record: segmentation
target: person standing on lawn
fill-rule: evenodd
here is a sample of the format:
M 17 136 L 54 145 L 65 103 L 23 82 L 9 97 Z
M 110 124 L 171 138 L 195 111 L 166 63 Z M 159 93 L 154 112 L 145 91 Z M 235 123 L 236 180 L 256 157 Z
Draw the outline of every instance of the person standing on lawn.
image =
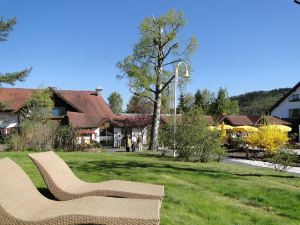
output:
M 137 142 L 138 147 L 138 151 L 141 152 L 142 150 L 142 140 L 140 135 L 138 135 Z
M 130 151 L 129 144 L 129 140 L 128 142 L 129 138 L 128 134 L 126 131 L 124 137 L 125 142 L 125 146 L 126 152 L 129 152 Z
M 126 141 L 127 143 L 126 151 L 129 152 L 130 152 L 132 146 L 132 142 L 130 136 L 129 134 Z
M 135 152 L 136 150 L 137 144 L 137 140 L 134 134 L 132 137 L 132 152 Z
M 122 140 L 122 136 L 119 132 L 117 139 L 118 139 L 117 148 L 121 148 Z

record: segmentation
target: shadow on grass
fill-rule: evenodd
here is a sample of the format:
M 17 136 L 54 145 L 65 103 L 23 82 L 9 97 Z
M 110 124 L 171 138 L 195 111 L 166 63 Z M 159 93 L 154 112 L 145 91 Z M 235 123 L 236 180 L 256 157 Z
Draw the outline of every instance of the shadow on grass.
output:
M 130 169 L 145 168 L 149 168 L 150 171 L 155 172 L 168 173 L 177 174 L 183 171 L 187 172 L 198 173 L 196 174 L 213 178 L 222 178 L 235 179 L 239 179 L 239 177 L 269 177 L 282 178 L 299 179 L 299 177 L 291 175 L 264 174 L 258 173 L 233 173 L 225 171 L 219 170 L 208 169 L 204 168 L 205 169 L 199 169 L 187 167 L 178 166 L 167 163 L 154 163 L 134 161 L 126 161 L 122 162 L 118 161 L 110 161 L 107 160 L 103 161 L 89 161 L 83 164 L 76 162 L 69 162 L 70 167 L 82 171 L 89 173 L 90 172 L 100 171 L 105 172 L 109 172 L 117 170 L 125 171 L 121 173 L 130 173 Z M 152 157 L 157 157 L 156 155 Z M 145 155 L 149 156 L 148 154 Z
M 134 155 L 135 157 L 150 158 L 154 158 L 162 161 L 166 161 L 181 162 L 182 160 L 178 158 L 175 158 L 171 156 L 162 156 L 160 152 L 147 151 L 145 152 L 138 153 Z

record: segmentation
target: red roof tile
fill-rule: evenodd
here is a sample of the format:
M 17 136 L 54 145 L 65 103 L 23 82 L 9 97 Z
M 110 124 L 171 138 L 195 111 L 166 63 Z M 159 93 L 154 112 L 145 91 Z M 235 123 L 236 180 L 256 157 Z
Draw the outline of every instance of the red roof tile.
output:
M 246 116 L 244 115 L 232 115 L 230 116 L 225 116 L 221 122 L 229 123 L 230 125 L 237 126 L 250 125 L 250 126 L 255 124 Z
M 146 114 L 122 114 L 120 115 L 116 115 L 108 121 L 113 125 L 113 126 L 121 128 L 126 127 L 143 128 L 148 126 L 151 125 L 152 119 L 152 115 Z
M 266 119 L 268 124 L 273 125 L 284 125 L 291 126 L 292 124 L 288 122 L 278 118 L 279 117 L 271 116 L 265 116 L 265 120 Z M 260 123 L 260 121 L 257 122 Z
M 69 123 L 76 127 L 98 127 L 106 119 L 110 119 L 115 116 L 102 97 L 97 95 L 96 91 L 82 91 L 60 90 L 56 90 L 52 88 L 48 88 L 55 94 L 62 99 L 68 104 L 72 106 L 75 111 L 79 111 L 81 113 L 75 112 L 68 112 L 67 115 L 69 118 Z M 0 100 L 8 105 L 3 109 L 6 111 L 11 111 L 16 112 L 22 108 L 25 104 L 27 99 L 28 99 L 35 89 L 11 88 L 0 88 Z
M 229 115 L 231 116 L 226 116 L 219 122 L 224 122 L 233 126 L 241 126 L 245 125 L 254 126 L 261 124 L 262 120 L 262 116 L 254 115 Z M 285 121 L 273 116 L 264 116 L 264 117 L 269 124 L 287 125 L 291 125 L 292 124 L 286 121 Z
M 87 129 L 83 130 L 79 130 L 79 134 L 81 135 L 88 134 L 95 134 L 95 131 Z
M 31 95 L 34 90 L 34 89 L 13 88 L 12 88 L 0 88 L 0 101 L 4 103 L 5 104 L 4 111 L 11 111 L 16 112 L 21 109 L 25 105 L 26 101 L 30 95 Z
M 86 113 L 90 115 L 94 115 L 98 117 L 111 118 L 114 116 L 114 115 L 110 108 L 106 103 L 102 97 L 103 96 L 97 96 L 95 91 L 73 91 L 59 90 L 58 93 L 59 93 L 68 101 L 78 108 L 79 108 L 81 112 Z
M 95 128 L 101 126 L 101 124 L 102 124 L 107 121 L 107 118 L 105 118 L 100 115 L 91 114 L 74 112 L 67 112 L 67 116 L 70 124 L 71 125 L 74 127 L 81 128 Z

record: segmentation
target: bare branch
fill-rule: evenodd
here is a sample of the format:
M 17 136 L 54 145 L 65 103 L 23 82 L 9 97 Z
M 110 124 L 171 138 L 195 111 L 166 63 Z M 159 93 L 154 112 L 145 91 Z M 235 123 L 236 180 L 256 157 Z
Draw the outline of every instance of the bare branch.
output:
M 154 103 L 156 101 L 150 97 L 151 96 L 143 95 L 142 94 L 132 91 L 131 87 L 129 90 L 132 94 L 133 94 L 137 96 L 144 97 L 148 99 L 152 102 Z
M 155 94 L 156 93 L 155 90 L 154 90 L 150 88 L 145 88 L 146 90 Z
M 149 59 L 149 63 L 153 64 L 155 68 L 156 66 L 157 68 L 157 65 L 154 61 L 150 60 Z
M 175 75 L 173 75 L 163 86 L 160 90 L 160 93 L 164 91 L 165 88 L 172 82 L 175 77 Z
M 183 60 L 179 59 L 177 60 L 176 60 L 163 64 L 163 67 L 169 65 L 180 62 L 181 61 Z
M 171 50 L 177 48 L 178 47 L 178 43 L 176 43 L 172 45 L 168 50 L 166 54 L 164 54 L 163 59 L 163 60 L 170 54 Z

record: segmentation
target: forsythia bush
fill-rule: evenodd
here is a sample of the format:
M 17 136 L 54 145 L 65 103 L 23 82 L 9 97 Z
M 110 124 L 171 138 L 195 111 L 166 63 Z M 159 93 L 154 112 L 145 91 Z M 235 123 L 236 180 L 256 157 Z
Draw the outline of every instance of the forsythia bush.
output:
M 247 143 L 251 146 L 256 147 L 263 148 L 266 152 L 270 154 L 274 154 L 276 152 L 281 148 L 289 141 L 288 134 L 284 132 L 277 128 L 265 126 L 266 127 L 261 127 L 258 132 L 255 132 L 249 133 L 249 135 L 245 138 Z

